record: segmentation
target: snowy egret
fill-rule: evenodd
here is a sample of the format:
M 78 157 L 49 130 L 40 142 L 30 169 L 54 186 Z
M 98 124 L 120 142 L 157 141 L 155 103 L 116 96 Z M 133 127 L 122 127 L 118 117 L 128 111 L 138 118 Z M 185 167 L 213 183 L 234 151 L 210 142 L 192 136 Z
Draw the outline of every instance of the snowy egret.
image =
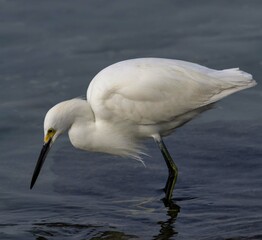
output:
M 211 107 L 217 101 L 233 93 L 257 85 L 251 75 L 238 69 L 215 70 L 196 64 L 184 61 L 158 58 L 143 58 L 123 61 L 112 65 L 99 72 L 92 80 L 87 90 L 87 100 L 79 99 L 73 99 L 59 103 L 47 112 L 44 123 L 44 144 L 34 171 L 30 188 L 34 185 L 50 148 L 59 135 L 67 131 L 72 145 L 77 148 L 89 151 L 103 152 L 124 157 L 129 157 L 139 160 L 144 152 L 140 140 L 147 138 L 153 138 L 159 147 L 169 170 L 169 175 L 165 186 L 166 200 L 171 199 L 178 172 L 177 166 L 173 161 L 163 141 L 162 137 L 169 135 L 176 129 Z

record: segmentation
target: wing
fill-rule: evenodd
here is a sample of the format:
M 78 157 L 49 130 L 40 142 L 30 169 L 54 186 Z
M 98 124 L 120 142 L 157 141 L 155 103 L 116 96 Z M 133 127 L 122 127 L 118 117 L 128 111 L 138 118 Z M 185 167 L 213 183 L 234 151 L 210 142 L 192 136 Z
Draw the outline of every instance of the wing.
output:
M 87 99 L 91 106 L 95 115 L 96 119 L 101 119 L 108 120 L 112 119 L 116 120 L 128 120 L 140 124 L 154 124 L 167 121 L 174 119 L 178 116 L 214 102 L 238 90 L 236 86 L 242 86 L 242 89 L 247 88 L 246 84 L 237 84 L 229 77 L 232 75 L 241 75 L 246 74 L 245 79 L 250 78 L 251 75 L 241 72 L 236 69 L 232 69 L 219 71 L 210 69 L 199 65 L 183 61 L 175 60 L 152 58 L 142 58 L 119 62 L 104 69 L 95 76 L 90 85 L 87 91 Z

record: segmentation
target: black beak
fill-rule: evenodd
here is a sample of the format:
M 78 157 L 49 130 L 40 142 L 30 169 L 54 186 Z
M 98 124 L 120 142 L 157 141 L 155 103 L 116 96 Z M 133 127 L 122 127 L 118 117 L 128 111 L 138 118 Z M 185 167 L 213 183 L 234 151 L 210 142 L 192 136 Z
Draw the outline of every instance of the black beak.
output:
M 30 189 L 32 189 L 36 181 L 42 167 L 48 153 L 51 147 L 51 143 L 52 139 L 51 137 L 48 142 L 44 144 L 41 151 L 35 168 L 32 178 L 31 182 Z

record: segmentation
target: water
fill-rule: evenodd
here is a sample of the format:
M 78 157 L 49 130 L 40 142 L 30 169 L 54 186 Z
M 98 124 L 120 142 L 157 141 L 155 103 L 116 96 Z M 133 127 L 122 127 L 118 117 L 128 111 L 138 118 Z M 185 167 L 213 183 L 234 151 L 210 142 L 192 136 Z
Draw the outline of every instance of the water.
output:
M 0 92 L 0 131 L 1 160 L 0 177 L 0 239 L 35 239 L 39 240 L 54 239 L 216 239 L 262 239 L 261 144 L 262 135 L 261 86 L 238 93 L 220 102 L 218 108 L 210 111 L 188 124 L 166 139 L 166 143 L 179 168 L 180 173 L 174 194 L 174 202 L 181 208 L 167 209 L 161 200 L 164 196 L 163 189 L 167 175 L 167 170 L 163 160 L 153 141 L 147 143 L 150 155 L 144 159 L 147 167 L 133 160 L 75 150 L 69 143 L 67 136 L 61 137 L 52 149 L 34 189 L 29 191 L 31 177 L 42 143 L 42 124 L 45 113 L 53 105 L 60 101 L 85 94 L 89 82 L 100 69 L 117 61 L 130 58 L 152 56 L 184 59 L 219 69 L 237 67 L 253 74 L 255 79 L 261 83 L 262 69 L 262 28 L 261 1 L 209 1 L 114 1 L 36 1 L 0 0 Z

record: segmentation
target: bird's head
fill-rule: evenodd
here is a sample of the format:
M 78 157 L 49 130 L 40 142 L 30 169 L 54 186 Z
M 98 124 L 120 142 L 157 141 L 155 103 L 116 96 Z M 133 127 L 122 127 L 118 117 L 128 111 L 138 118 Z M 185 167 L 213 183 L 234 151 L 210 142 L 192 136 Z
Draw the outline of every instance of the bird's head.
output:
M 70 115 L 66 113 L 66 108 L 67 102 L 63 102 L 56 105 L 48 111 L 45 117 L 44 124 L 44 143 L 37 162 L 33 175 L 31 182 L 30 189 L 32 189 L 35 183 L 49 151 L 51 147 L 57 138 L 57 137 L 70 128 L 71 122 Z

